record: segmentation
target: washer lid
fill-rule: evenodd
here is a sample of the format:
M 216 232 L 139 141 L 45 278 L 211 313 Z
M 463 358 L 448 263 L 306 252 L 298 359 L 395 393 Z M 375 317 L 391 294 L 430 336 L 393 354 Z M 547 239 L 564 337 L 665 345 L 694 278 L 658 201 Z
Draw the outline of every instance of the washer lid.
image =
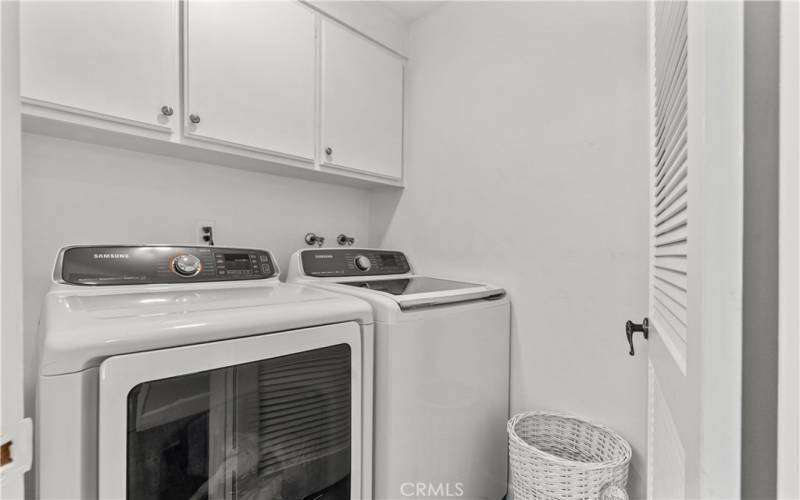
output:
M 402 310 L 425 307 L 477 300 L 502 298 L 505 294 L 505 290 L 495 286 L 456 281 L 423 276 L 412 276 L 387 279 L 375 279 L 356 281 L 340 281 L 339 284 L 363 288 L 391 295 Z
M 96 366 L 107 356 L 228 339 L 350 321 L 367 324 L 372 322 L 371 308 L 368 304 L 356 298 L 301 285 L 286 284 L 275 281 L 237 282 L 154 286 L 78 287 L 67 285 L 55 285 L 46 297 L 40 325 L 40 334 L 43 340 L 40 374 L 47 375 L 70 373 Z

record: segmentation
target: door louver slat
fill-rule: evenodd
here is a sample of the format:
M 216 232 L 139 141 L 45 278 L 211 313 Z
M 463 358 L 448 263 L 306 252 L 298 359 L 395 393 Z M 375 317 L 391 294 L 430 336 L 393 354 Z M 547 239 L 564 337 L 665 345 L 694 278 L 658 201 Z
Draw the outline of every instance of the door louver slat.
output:
M 658 98 L 656 105 L 667 111 L 675 109 L 687 89 L 683 89 L 678 85 L 667 90 L 661 95 Z M 678 83 L 684 79 L 687 71 L 687 65 L 688 59 L 683 55 L 679 55 L 676 61 L 676 66 L 673 71 L 664 76 L 664 83 L 668 81 L 672 84 Z M 658 130 L 663 130 L 663 126 L 670 120 L 676 118 L 668 113 L 657 118 L 656 122 Z M 685 47 L 677 47 L 679 51 Z
M 659 281 L 666 282 L 682 290 L 687 290 L 687 279 L 685 274 L 664 269 L 655 266 L 654 275 Z
M 674 243 L 676 244 L 660 247 L 656 247 L 654 253 L 656 258 L 667 256 L 683 258 L 685 259 L 687 254 L 686 252 L 687 248 L 686 242 L 685 242 Z
M 665 97 L 665 100 L 659 104 L 665 110 L 665 114 L 657 121 L 657 131 L 660 136 L 656 146 L 662 146 L 665 138 L 671 137 L 663 131 L 674 129 L 676 124 L 681 121 L 681 116 L 673 114 L 678 110 L 685 106 L 686 100 L 686 89 L 676 88 L 671 90 Z M 687 61 L 684 57 L 681 61 L 680 71 L 676 75 L 675 81 L 680 81 L 685 80 L 687 68 L 686 67 Z
M 665 33 L 665 29 L 669 24 L 674 23 L 674 18 L 675 10 L 672 4 L 667 2 L 656 4 L 656 19 L 657 27 L 656 31 L 660 33 Z M 656 49 L 659 53 L 665 53 L 665 45 L 671 41 L 675 33 L 670 32 L 668 36 L 655 37 Z M 656 78 L 663 78 L 663 73 L 669 69 L 666 63 L 656 67 Z M 657 93 L 664 90 L 661 88 L 656 88 Z
M 685 327 L 687 319 L 686 310 L 680 307 L 675 307 L 672 302 L 661 297 L 660 295 L 656 294 L 654 297 L 654 299 L 663 309 L 669 313 L 668 317 L 672 320 L 678 321 L 677 322 L 672 324 L 679 324 Z
M 670 134 L 663 144 L 659 144 L 656 156 L 656 163 L 657 167 L 655 177 L 657 178 L 665 176 L 665 166 L 672 164 L 667 154 L 669 152 L 673 157 L 685 147 L 686 135 L 685 135 L 687 124 L 686 120 L 680 120 L 677 125 L 668 129 L 666 134 Z
M 670 205 L 668 210 L 664 210 L 660 215 L 656 217 L 655 224 L 657 229 L 663 225 L 677 218 L 685 219 L 685 214 L 687 207 L 687 203 L 685 199 L 683 200 L 677 200 Z
M 688 110 L 688 45 L 687 0 L 670 2 L 655 2 L 654 41 L 653 147 L 652 232 L 653 257 L 651 265 L 652 307 L 653 325 L 658 332 L 685 346 L 687 331 L 688 261 L 690 210 L 688 203 L 689 177 Z
M 669 176 L 664 178 L 657 186 L 656 191 L 656 206 L 661 206 L 665 199 L 676 190 L 687 175 L 687 171 L 685 163 L 676 167 L 670 172 Z M 684 161 L 687 157 L 687 153 L 685 150 L 680 156 L 679 161 Z
M 665 129 L 665 134 L 670 134 L 663 143 L 658 145 L 659 149 L 657 150 L 656 161 L 657 168 L 655 178 L 662 178 L 665 174 L 665 168 L 673 163 L 676 154 L 682 151 L 686 145 L 686 135 L 684 134 L 687 124 L 685 120 L 679 120 L 676 124 L 670 124 L 669 128 Z
M 653 288 L 654 295 L 660 298 L 662 302 L 672 304 L 675 311 L 685 317 L 686 317 L 686 309 L 685 302 L 687 293 L 674 287 L 662 287 L 657 284 Z
M 669 299 L 667 302 L 675 303 L 677 308 L 685 309 L 686 292 L 673 286 L 658 281 L 654 286 L 654 295 L 660 295 Z
M 687 199 L 688 186 L 685 184 L 678 188 L 666 202 L 656 209 L 656 218 L 660 217 L 666 213 L 674 206 L 687 205 L 683 208 L 684 218 L 688 212 L 688 204 Z
M 675 234 L 684 229 L 687 225 L 687 221 L 684 219 L 678 221 L 667 227 L 657 227 L 656 238 L 665 237 L 670 235 Z
M 657 248 L 662 248 L 679 244 L 687 241 L 687 228 L 684 226 L 672 232 L 662 236 L 656 237 L 655 244 Z
M 684 25 L 679 31 L 675 33 L 675 38 L 667 50 L 668 50 L 666 65 L 669 66 L 668 70 L 662 72 L 658 77 L 668 84 L 658 88 L 656 105 L 668 108 L 670 106 L 663 106 L 663 97 L 669 95 L 674 95 L 675 92 L 682 90 L 678 87 L 674 86 L 675 82 L 680 80 L 675 76 L 681 73 L 681 69 L 685 69 L 685 49 L 687 41 L 686 34 L 686 28 Z M 680 18 L 680 23 L 685 21 L 685 12 Z
M 686 274 L 687 272 L 687 263 L 685 259 L 679 257 L 671 256 L 655 256 L 655 265 L 668 269 L 674 270 Z
M 678 321 L 675 316 L 668 307 L 666 307 L 655 299 L 654 304 L 654 309 L 656 312 L 656 319 L 659 323 L 659 328 L 665 328 L 674 335 L 677 335 L 682 341 L 686 340 L 685 335 L 686 327 Z
M 671 31 L 669 39 L 665 41 L 657 47 L 657 51 L 662 55 L 662 63 L 657 69 L 656 79 L 665 83 L 656 88 L 657 106 L 663 106 L 663 100 L 664 96 L 675 90 L 673 85 L 675 81 L 674 76 L 679 70 L 680 64 L 676 62 L 683 54 L 682 49 L 686 42 L 685 32 L 686 27 L 683 22 L 686 14 L 685 10 L 679 13 L 673 9 L 673 13 L 665 24 L 665 29 L 667 24 L 677 25 L 679 29 Z

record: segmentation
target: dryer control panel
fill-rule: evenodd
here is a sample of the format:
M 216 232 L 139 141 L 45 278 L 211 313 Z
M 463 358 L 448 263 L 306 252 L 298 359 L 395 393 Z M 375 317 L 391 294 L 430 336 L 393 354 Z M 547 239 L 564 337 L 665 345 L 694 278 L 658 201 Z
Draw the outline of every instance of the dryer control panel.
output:
M 278 275 L 277 267 L 271 254 L 263 250 L 201 246 L 78 246 L 61 249 L 54 274 L 55 281 L 79 285 L 171 284 L 178 283 L 265 279 Z
M 404 274 L 411 272 L 410 266 L 405 255 L 398 251 L 363 249 L 348 248 L 346 249 L 320 249 L 302 250 L 301 255 L 303 273 L 308 276 L 319 277 L 339 277 L 393 275 Z

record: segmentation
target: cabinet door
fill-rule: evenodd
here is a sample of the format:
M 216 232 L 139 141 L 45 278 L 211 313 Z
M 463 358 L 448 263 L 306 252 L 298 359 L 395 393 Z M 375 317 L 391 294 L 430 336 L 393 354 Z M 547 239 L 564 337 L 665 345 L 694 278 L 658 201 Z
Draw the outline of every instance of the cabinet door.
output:
M 179 84 L 178 58 L 179 54 L 178 15 L 178 1 L 139 2 L 92 1 L 21 1 L 20 21 L 21 41 L 21 94 L 24 99 L 42 106 L 113 119 L 125 123 L 160 128 L 174 121 L 162 113 L 162 106 L 177 107 Z
M 187 3 L 186 24 L 186 53 L 187 135 L 213 141 L 312 161 L 314 156 L 315 72 L 316 25 L 315 14 L 309 9 L 295 1 L 251 2 L 216 2 L 191 1 Z
M 402 156 L 403 60 L 386 50 L 332 22 L 324 21 L 323 26 L 322 138 L 322 165 L 356 170 L 391 178 L 400 178 L 402 174 Z

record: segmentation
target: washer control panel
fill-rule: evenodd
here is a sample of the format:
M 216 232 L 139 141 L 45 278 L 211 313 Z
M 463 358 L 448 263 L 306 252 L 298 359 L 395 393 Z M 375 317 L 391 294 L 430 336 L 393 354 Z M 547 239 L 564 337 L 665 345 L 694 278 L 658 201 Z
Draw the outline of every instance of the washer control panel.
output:
M 393 275 L 410 273 L 411 269 L 406 257 L 402 252 L 394 251 L 346 248 L 348 249 L 319 249 L 305 250 L 301 252 L 301 259 L 304 275 L 318 277 L 337 277 Z
M 265 250 L 194 246 L 78 246 L 65 248 L 60 252 L 54 275 L 56 281 L 80 285 L 168 284 L 177 283 L 264 279 L 277 276 L 277 268 L 271 254 Z

